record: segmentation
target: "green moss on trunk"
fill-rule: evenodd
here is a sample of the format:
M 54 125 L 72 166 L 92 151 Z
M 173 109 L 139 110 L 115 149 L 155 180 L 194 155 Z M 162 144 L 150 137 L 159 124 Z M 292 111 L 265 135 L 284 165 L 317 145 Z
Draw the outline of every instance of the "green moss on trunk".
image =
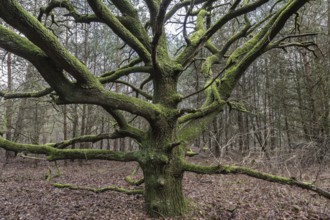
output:
M 148 214 L 154 217 L 163 216 L 175 216 L 182 215 L 186 212 L 187 208 L 187 201 L 183 193 L 182 183 L 183 173 L 180 167 L 171 165 L 148 163 L 149 165 L 143 166 L 143 170 L 145 182 L 145 192 L 144 192 L 146 211 L 147 209 Z

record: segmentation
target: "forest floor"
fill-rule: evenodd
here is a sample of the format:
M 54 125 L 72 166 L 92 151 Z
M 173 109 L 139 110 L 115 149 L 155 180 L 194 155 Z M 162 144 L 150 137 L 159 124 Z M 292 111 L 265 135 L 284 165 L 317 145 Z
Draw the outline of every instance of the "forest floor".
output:
M 125 176 L 130 175 L 136 164 L 132 163 L 125 163 L 101 161 L 66 162 L 57 162 L 62 175 L 46 180 L 50 168 L 54 176 L 56 172 L 56 166 L 43 160 L 37 164 L 29 159 L 16 158 L 12 160 L 7 164 L 0 163 L 0 220 L 25 219 L 33 220 L 82 219 L 121 219 L 125 220 L 132 219 L 150 219 L 145 214 L 142 195 L 126 195 L 121 193 L 108 191 L 103 193 L 95 193 L 87 191 L 54 188 L 51 183 L 69 183 L 81 186 L 100 187 L 112 185 L 121 185 L 129 187 L 127 183 L 123 180 Z M 240 175 L 199 175 L 187 172 L 184 177 L 184 191 L 190 202 L 190 212 L 185 216 L 178 218 L 165 218 L 170 219 L 243 219 L 249 220 L 258 219 L 325 219 L 330 219 L 330 201 L 323 198 L 312 192 L 294 187 L 271 183 Z M 330 166 L 311 166 L 307 169 L 298 168 L 293 165 L 278 167 L 268 166 L 253 158 L 250 167 L 269 172 L 286 176 L 294 176 L 305 181 L 316 181 L 316 184 L 330 191 Z M 207 163 L 214 163 L 213 159 L 208 159 Z M 200 159 L 193 159 L 198 163 L 202 163 Z

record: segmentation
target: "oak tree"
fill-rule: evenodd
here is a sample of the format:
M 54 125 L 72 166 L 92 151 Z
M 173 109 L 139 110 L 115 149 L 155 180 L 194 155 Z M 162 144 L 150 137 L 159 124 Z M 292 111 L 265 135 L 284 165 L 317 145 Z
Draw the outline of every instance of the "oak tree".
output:
M 22 93 L 1 92 L 1 96 L 7 99 L 38 97 L 49 95 L 57 105 L 86 104 L 99 106 L 114 118 L 117 129 L 112 134 L 86 135 L 58 143 L 38 144 L 23 144 L 0 138 L 0 147 L 10 151 L 47 155 L 49 161 L 72 159 L 127 161 L 137 161 L 143 171 L 144 179 L 138 182 L 144 184 L 143 192 L 147 212 L 152 216 L 173 216 L 185 214 L 188 204 L 182 189 L 183 172 L 193 172 L 203 174 L 243 174 L 269 181 L 296 186 L 314 191 L 330 199 L 330 193 L 309 183 L 300 182 L 294 179 L 276 176 L 243 167 L 219 164 L 214 166 L 202 166 L 190 163 L 186 158 L 188 145 L 197 137 L 202 134 L 206 127 L 227 107 L 240 110 L 240 105 L 229 98 L 235 86 L 250 65 L 259 57 L 271 49 L 290 47 L 294 46 L 309 49 L 315 44 L 303 38 L 312 35 L 297 32 L 289 35 L 279 34 L 287 22 L 295 23 L 300 9 L 314 1 L 304 0 L 224 0 L 145 0 L 141 1 L 129 0 L 112 1 L 87 0 L 88 13 L 77 6 L 76 1 L 62 0 L 52 0 L 40 8 L 39 16 L 35 17 L 21 4 L 16 0 L 0 0 L 0 48 L 28 60 L 50 86 L 44 90 Z M 110 35 L 116 35 L 132 53 L 130 60 L 123 60 L 118 68 L 94 74 L 84 62 L 78 59 L 49 27 L 46 23 L 58 23 L 61 16 L 86 25 L 98 23 L 107 27 Z M 139 148 L 135 151 L 125 152 L 97 149 L 66 149 L 70 145 L 81 142 L 91 142 L 109 139 L 130 138 L 138 144 Z M 203 89 L 189 94 L 179 89 L 180 84 L 189 73 L 189 66 L 197 60 L 202 63 L 199 73 L 206 79 Z M 137 95 L 130 95 L 109 89 L 106 85 L 112 83 L 120 83 L 130 87 Z M 132 115 L 146 120 L 148 124 L 147 129 L 140 129 L 132 125 Z M 125 81 L 125 77 L 143 73 L 148 75 L 144 81 L 134 83 Z M 187 99 L 201 94 L 204 99 L 201 105 L 187 105 Z M 129 193 L 141 193 L 141 190 L 126 190 L 122 188 L 113 187 L 105 190 L 114 190 Z M 225 35 L 229 25 L 235 23 L 239 24 L 235 32 Z M 179 29 L 180 33 L 175 39 L 180 43 L 172 44 L 173 29 Z M 199 59 L 200 53 L 207 54 L 206 58 Z M 56 185 L 60 187 L 75 188 L 70 185 Z M 151 92 L 145 89 L 147 84 L 152 88 Z M 217 39 L 221 32 L 226 38 Z M 138 8 L 145 9 L 143 16 Z

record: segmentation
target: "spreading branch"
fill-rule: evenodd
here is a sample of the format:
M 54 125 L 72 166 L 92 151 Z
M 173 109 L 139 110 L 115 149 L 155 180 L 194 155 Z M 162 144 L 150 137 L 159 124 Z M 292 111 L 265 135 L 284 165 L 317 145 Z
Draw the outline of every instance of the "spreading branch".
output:
M 69 13 L 64 16 L 70 16 L 74 18 L 75 22 L 80 23 L 103 22 L 94 14 L 85 14 L 83 15 L 79 13 L 78 12 L 74 6 L 72 5 L 70 1 L 65 0 L 59 1 L 61 0 L 51 0 L 48 5 L 45 7 L 40 8 L 40 11 L 38 17 L 37 17 L 40 22 L 45 14 L 47 18 L 52 12 L 55 8 L 63 8 L 67 9 Z
M 270 0 L 260 0 L 255 2 L 254 3 L 248 4 L 238 9 L 234 10 L 230 10 L 223 16 L 219 19 L 208 29 L 203 32 L 201 32 L 198 36 L 194 35 L 194 44 L 187 46 L 185 50 L 177 57 L 177 61 L 183 65 L 183 66 L 187 65 L 194 56 L 191 55 L 195 55 L 197 51 L 201 49 L 206 42 L 218 31 L 230 21 L 236 18 L 249 12 L 253 11 L 262 5 L 268 2 Z
M 72 139 L 57 143 L 54 146 L 54 148 L 61 149 L 63 149 L 69 146 L 77 143 L 90 142 L 94 143 L 105 139 L 115 139 L 129 137 L 133 138 L 139 142 L 143 139 L 143 135 L 141 131 L 128 125 L 125 125 L 123 129 L 117 130 L 113 133 L 112 134 L 104 133 L 96 135 L 86 135 L 78 137 Z
M 58 149 L 63 149 L 69 146 L 77 143 L 90 142 L 94 143 L 105 139 L 113 139 L 122 138 L 123 136 L 117 133 L 112 134 L 102 133 L 104 134 L 92 135 L 86 135 L 78 137 L 55 144 L 54 147 Z
M 30 41 L 41 49 L 48 57 L 52 59 L 57 66 L 64 69 L 75 78 L 80 85 L 85 88 L 101 88 L 101 84 L 97 80 L 90 72 L 86 66 L 67 50 L 64 45 L 59 42 L 58 38 L 41 23 L 33 16 L 29 13 L 15 0 L 0 0 L 1 7 L 0 8 L 0 17 L 16 29 L 23 33 Z M 21 19 L 16 19 L 19 17 Z
M 148 46 L 144 45 L 143 44 L 137 37 L 133 35 L 131 31 L 127 29 L 109 9 L 101 0 L 88 0 L 88 2 L 91 7 L 96 15 L 106 23 L 115 33 L 129 45 L 138 53 L 142 60 L 146 63 L 150 63 L 151 61 L 151 55 L 149 51 L 148 50 Z
M 116 186 L 110 186 L 99 188 L 86 187 L 69 184 L 66 184 L 54 183 L 53 186 L 59 188 L 65 188 L 73 190 L 77 190 L 90 191 L 96 193 L 100 193 L 108 191 L 114 191 L 119 192 L 130 195 L 143 194 L 144 191 L 141 189 L 126 189 L 122 187 Z
M 47 95 L 54 91 L 52 88 L 47 88 L 45 89 L 40 91 L 34 92 L 23 92 L 11 93 L 7 93 L 0 91 L 0 96 L 3 97 L 5 98 L 3 99 L 8 99 L 25 98 L 39 98 Z
M 305 182 L 300 182 L 294 178 L 290 178 L 274 175 L 267 173 L 257 171 L 246 167 L 226 165 L 212 166 L 202 166 L 190 163 L 186 163 L 184 166 L 184 170 L 187 171 L 196 173 L 201 174 L 241 174 L 245 175 L 259 179 L 271 182 L 279 183 L 284 185 L 288 185 L 295 186 L 300 188 L 309 190 L 315 192 L 321 196 L 326 197 L 324 198 L 330 199 L 330 192 L 324 189 L 319 188 L 311 183 Z
M 150 66 L 130 66 L 126 67 L 120 68 L 114 71 L 109 72 L 102 75 L 99 79 L 102 84 L 113 82 L 123 76 L 126 76 L 132 73 L 151 73 L 152 69 L 152 67 Z
M 19 152 L 23 152 L 36 154 L 47 155 L 47 160 L 52 161 L 70 159 L 74 159 L 97 160 L 107 160 L 127 162 L 130 161 L 137 161 L 139 157 L 139 151 L 133 152 L 117 152 L 108 150 L 92 149 L 57 149 L 54 144 L 34 145 L 36 144 L 24 144 L 12 142 L 2 138 L 0 138 L 0 148 L 10 151 Z
M 22 57 L 31 62 L 36 68 L 51 87 L 60 95 L 64 95 L 68 92 L 72 92 L 73 86 L 66 78 L 63 73 L 62 68 L 57 67 L 55 63 L 50 60 L 48 56 L 39 48 L 34 44 L 26 38 L 21 36 L 6 28 L 0 25 L 0 47 L 1 47 L 12 53 Z
M 151 97 L 153 96 L 144 91 L 125 81 L 119 80 L 114 81 L 117 83 L 119 83 L 125 85 L 129 87 L 138 94 L 142 95 L 144 97 L 148 100 L 152 100 L 153 97 Z

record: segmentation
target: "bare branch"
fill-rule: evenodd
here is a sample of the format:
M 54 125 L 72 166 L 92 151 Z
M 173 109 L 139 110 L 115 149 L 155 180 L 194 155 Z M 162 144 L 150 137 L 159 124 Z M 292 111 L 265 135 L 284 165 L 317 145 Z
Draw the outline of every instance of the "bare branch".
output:
M 115 139 L 125 137 L 116 132 L 112 134 L 105 133 L 96 135 L 87 135 L 78 137 L 55 144 L 54 147 L 58 149 L 63 149 L 67 147 L 76 143 L 90 142 L 94 143 L 105 139 Z
M 136 93 L 141 95 L 147 99 L 150 100 L 152 100 L 153 97 L 151 97 L 153 96 L 144 91 L 127 82 L 121 80 L 117 80 L 114 82 L 118 83 L 128 86 L 133 89 Z
M 44 14 L 46 14 L 46 16 L 47 18 L 55 8 L 64 8 L 68 10 L 69 14 L 68 14 L 64 16 L 69 16 L 73 17 L 76 22 L 81 23 L 101 22 L 103 22 L 94 14 L 85 14 L 83 15 L 78 13 L 78 12 L 75 8 L 71 3 L 70 1 L 64 0 L 51 0 L 48 5 L 45 7 L 40 8 L 40 11 L 38 16 L 38 20 L 41 21 Z
M 274 42 L 273 44 L 279 44 L 286 40 L 294 38 L 310 37 L 316 36 L 319 34 L 315 33 L 303 33 L 305 34 L 301 34 L 289 35 L 284 37 L 279 40 Z
M 314 42 L 310 42 L 308 41 L 306 42 L 294 42 L 284 43 L 284 42 L 277 44 L 276 43 L 270 44 L 264 49 L 267 50 L 267 51 L 272 49 L 279 48 L 277 49 L 282 49 L 284 50 L 289 47 L 300 47 L 304 48 L 309 51 L 313 53 L 316 58 L 317 56 L 314 50 L 309 48 L 312 47 L 317 47 L 317 46 Z
M 177 11 L 184 7 L 191 5 L 192 0 L 184 0 L 186 1 L 182 1 L 176 4 L 170 9 L 166 15 L 165 20 L 166 21 L 170 19 Z M 206 2 L 214 2 L 218 0 L 194 0 L 194 5 L 198 5 Z

